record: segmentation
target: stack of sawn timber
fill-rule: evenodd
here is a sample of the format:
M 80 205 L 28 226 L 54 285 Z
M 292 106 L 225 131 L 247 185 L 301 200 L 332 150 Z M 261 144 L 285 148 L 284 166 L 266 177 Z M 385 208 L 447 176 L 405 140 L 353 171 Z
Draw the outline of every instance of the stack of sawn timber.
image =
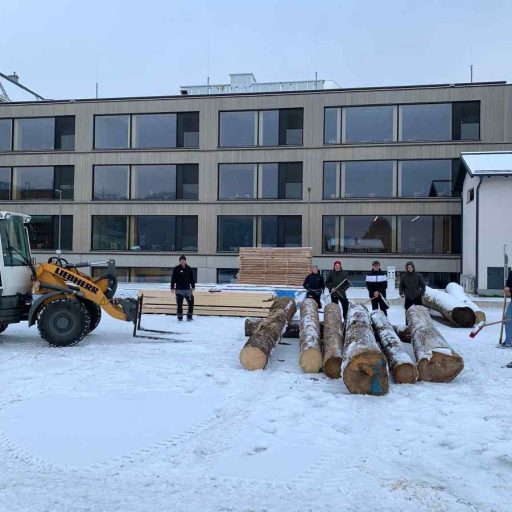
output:
M 312 257 L 312 249 L 309 247 L 301 247 L 297 248 L 240 248 L 240 262 L 239 283 L 244 284 L 302 286 L 305 277 L 310 273 Z
M 273 293 L 267 292 L 248 292 L 222 291 L 218 292 L 194 291 L 194 314 L 200 316 L 226 316 L 249 317 L 261 317 L 267 315 L 275 297 Z M 169 291 L 155 290 L 140 290 L 139 295 L 142 299 L 142 314 L 176 314 L 176 296 Z M 184 306 L 185 312 L 187 307 L 185 301 Z

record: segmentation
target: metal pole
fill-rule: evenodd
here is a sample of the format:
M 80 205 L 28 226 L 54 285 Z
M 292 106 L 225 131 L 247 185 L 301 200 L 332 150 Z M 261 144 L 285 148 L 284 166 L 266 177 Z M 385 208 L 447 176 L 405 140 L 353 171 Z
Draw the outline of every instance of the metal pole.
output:
M 62 189 L 55 189 L 57 190 L 55 191 L 59 193 L 59 211 L 58 232 L 58 247 L 56 252 L 59 257 L 61 254 L 61 230 L 62 210 Z

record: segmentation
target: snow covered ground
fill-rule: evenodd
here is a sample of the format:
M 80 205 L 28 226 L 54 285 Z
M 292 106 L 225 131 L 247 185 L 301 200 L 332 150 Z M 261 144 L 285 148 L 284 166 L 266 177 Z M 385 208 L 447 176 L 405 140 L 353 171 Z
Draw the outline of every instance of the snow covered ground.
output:
M 51 349 L 25 324 L 11 326 L 0 337 L 0 510 L 8 512 L 115 511 L 328 511 L 512 511 L 512 370 L 502 367 L 512 359 L 512 351 L 496 349 L 499 326 L 486 328 L 473 340 L 468 337 L 469 329 L 455 329 L 439 324 L 440 330 L 465 360 L 465 371 L 450 384 L 392 385 L 388 395 L 380 397 L 350 395 L 341 381 L 300 372 L 296 340 L 282 340 L 265 371 L 246 372 L 237 360 L 244 341 L 243 319 L 198 317 L 191 323 L 177 324 L 175 317 L 145 317 L 145 326 L 170 329 L 181 343 L 132 339 L 131 326 L 104 316 L 98 329 L 74 348 Z M 404 323 L 403 309 L 394 305 L 389 313 L 393 323 Z M 499 319 L 500 308 L 487 308 L 488 320 Z

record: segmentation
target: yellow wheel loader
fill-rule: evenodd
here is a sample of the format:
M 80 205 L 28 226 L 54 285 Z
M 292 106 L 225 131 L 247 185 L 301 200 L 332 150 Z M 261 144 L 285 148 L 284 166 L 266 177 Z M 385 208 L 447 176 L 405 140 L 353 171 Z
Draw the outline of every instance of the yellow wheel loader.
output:
M 74 345 L 98 326 L 102 309 L 114 318 L 135 323 L 137 318 L 138 302 L 134 298 L 115 299 L 117 280 L 114 260 L 106 261 L 107 267 L 104 275 L 95 280 L 77 269 L 92 266 L 88 261 L 77 264 L 69 263 L 59 256 L 50 258 L 47 263 L 34 264 L 30 250 L 28 227 L 30 216 L 11 212 L 0 212 L 0 242 L 2 253 L 0 265 L 0 333 L 4 331 L 9 324 L 27 320 L 30 327 L 36 323 L 41 337 L 53 346 L 60 347 Z

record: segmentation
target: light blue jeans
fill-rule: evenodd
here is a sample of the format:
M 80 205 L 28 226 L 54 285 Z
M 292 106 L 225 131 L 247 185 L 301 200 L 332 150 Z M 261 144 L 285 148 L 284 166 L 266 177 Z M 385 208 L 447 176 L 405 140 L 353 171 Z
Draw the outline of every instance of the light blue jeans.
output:
M 508 346 L 512 346 L 512 299 L 511 299 L 506 310 L 505 317 L 505 319 L 510 321 L 505 323 L 505 330 L 506 336 L 504 341 L 504 345 Z

